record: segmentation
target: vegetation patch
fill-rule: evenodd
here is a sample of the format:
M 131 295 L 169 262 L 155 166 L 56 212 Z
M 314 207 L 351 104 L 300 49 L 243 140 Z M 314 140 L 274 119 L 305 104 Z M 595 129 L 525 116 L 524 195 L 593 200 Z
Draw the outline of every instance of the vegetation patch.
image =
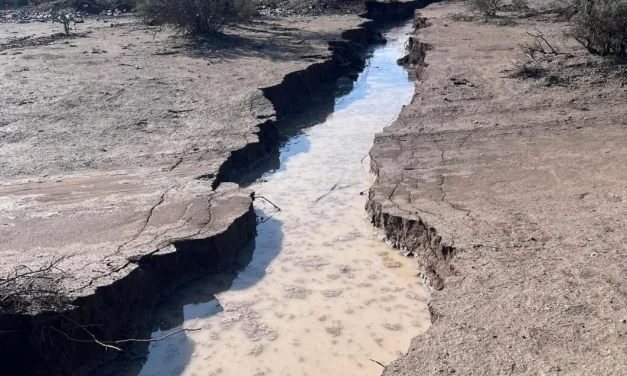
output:
M 253 3 L 247 0 L 138 0 L 137 8 L 141 16 L 149 23 L 160 25 L 170 25 L 191 35 L 207 34 L 219 32 L 227 25 L 249 20 L 254 14 L 254 8 Z
M 572 19 L 573 24 L 568 34 L 584 46 L 591 53 L 602 56 L 615 56 L 623 59 L 627 58 L 627 0 L 581 0 L 576 13 Z

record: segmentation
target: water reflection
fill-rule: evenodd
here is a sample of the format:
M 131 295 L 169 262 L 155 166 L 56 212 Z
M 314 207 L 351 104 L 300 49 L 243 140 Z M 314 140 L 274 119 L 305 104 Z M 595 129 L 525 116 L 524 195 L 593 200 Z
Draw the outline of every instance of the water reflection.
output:
M 185 321 L 197 321 L 224 312 L 224 308 L 216 298 L 220 292 L 250 288 L 260 281 L 265 275 L 266 268 L 279 253 L 283 244 L 282 222 L 271 217 L 274 209 L 270 209 L 267 213 L 257 210 L 258 217 L 266 220 L 258 226 L 258 231 L 264 235 L 253 238 L 237 251 L 234 261 L 222 271 L 187 283 L 175 291 L 156 307 L 151 322 L 151 327 L 144 330 L 141 338 L 149 338 L 156 339 L 184 328 Z M 194 341 L 182 332 L 168 338 L 168 342 L 139 343 L 126 353 L 124 363 L 113 362 L 92 373 L 91 376 L 108 376 L 123 375 L 127 376 L 164 374 L 177 375 L 189 361 L 195 349 Z M 167 370 L 163 368 L 163 359 L 169 359 Z
M 364 80 L 363 75 L 356 78 L 342 77 L 333 86 L 313 97 L 309 100 L 306 107 L 300 111 L 284 117 L 275 123 L 280 133 L 279 147 L 272 151 L 250 171 L 241 171 L 230 179 L 243 186 L 248 186 L 267 174 L 283 170 L 288 159 L 298 154 L 309 152 L 310 144 L 308 137 L 302 131 L 327 121 L 326 120 L 333 113 L 339 103 L 351 93 L 354 88 L 360 84 L 360 79 Z

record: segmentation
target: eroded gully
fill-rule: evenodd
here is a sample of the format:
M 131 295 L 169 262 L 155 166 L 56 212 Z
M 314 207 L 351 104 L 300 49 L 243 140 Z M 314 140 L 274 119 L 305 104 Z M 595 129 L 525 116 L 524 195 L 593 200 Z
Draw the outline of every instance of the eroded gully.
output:
M 164 340 L 137 346 L 133 359 L 114 366 L 116 374 L 137 375 L 379 375 L 383 369 L 377 362 L 387 364 L 408 349 L 411 338 L 427 329 L 430 321 L 426 305 L 428 294 L 415 274 L 413 262 L 387 246 L 378 236 L 365 217 L 364 206 L 367 194 L 362 194 L 372 183 L 366 156 L 376 133 L 395 118 L 414 93 L 414 86 L 404 69 L 395 63 L 403 54 L 411 23 L 386 30 L 387 44 L 372 49 L 368 64 L 348 93 L 337 97 L 333 113 L 313 126 L 298 129 L 280 148 L 280 166 L 266 173 L 249 186 L 257 193 L 256 210 L 259 217 L 258 234 L 255 240 L 239 253 L 236 262 L 222 273 L 192 282 L 175 292 L 158 306 L 152 321 L 152 339 L 184 328 L 195 330 L 174 335 Z

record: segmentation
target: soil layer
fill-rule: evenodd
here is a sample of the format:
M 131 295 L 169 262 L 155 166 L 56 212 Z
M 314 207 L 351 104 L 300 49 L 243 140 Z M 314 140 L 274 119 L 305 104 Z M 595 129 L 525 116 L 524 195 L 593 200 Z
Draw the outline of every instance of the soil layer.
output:
M 407 355 L 385 367 L 384 375 L 519 375 L 624 375 L 627 371 L 627 273 L 625 237 L 627 158 L 625 128 L 627 93 L 622 65 L 591 56 L 573 41 L 559 42 L 567 25 L 549 14 L 510 16 L 506 26 L 474 20 L 459 3 L 432 4 L 422 11 L 423 21 L 411 46 L 415 54 L 405 61 L 422 63 L 417 71 L 417 94 L 395 122 L 376 137 L 371 153 L 373 171 L 379 176 L 371 191 L 367 208 L 374 224 L 382 228 L 392 242 L 417 258 L 426 282 L 433 290 L 429 306 L 433 324 L 427 332 L 414 339 Z M 530 36 L 525 32 L 540 33 L 560 50 L 540 77 L 513 78 L 517 68 L 511 63 L 525 59 L 518 45 Z

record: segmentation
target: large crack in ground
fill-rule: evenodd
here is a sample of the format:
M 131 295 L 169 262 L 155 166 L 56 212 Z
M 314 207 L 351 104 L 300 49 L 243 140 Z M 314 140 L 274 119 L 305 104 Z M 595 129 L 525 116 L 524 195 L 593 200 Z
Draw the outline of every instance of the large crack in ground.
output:
M 87 323 L 97 319 L 110 329 L 97 333 L 102 340 L 132 336 L 135 331 L 137 318 L 146 316 L 157 299 L 170 289 L 199 271 L 214 270 L 231 261 L 233 255 L 228 253 L 239 246 L 253 217 L 251 208 L 247 214 L 237 219 L 222 233 L 204 239 L 207 226 L 215 217 L 210 213 L 207 222 L 193 235 L 167 240 L 168 244 L 161 243 L 151 251 L 130 259 L 125 263 L 106 274 L 95 277 L 104 281 L 123 271 L 123 278 L 98 286 L 92 295 L 75 300 L 77 307 L 70 314 L 74 321 Z M 331 58 L 302 72 L 294 72 L 306 97 L 323 89 L 321 83 L 326 84 L 344 74 L 354 74 L 363 63 L 365 46 L 377 40 L 373 24 L 365 23 L 360 29 L 347 32 L 345 36 L 355 40 L 330 43 Z M 56 343 L 56 349 L 50 350 L 44 342 L 38 343 L 42 357 L 41 362 L 29 359 L 29 366 L 38 367 L 43 365 L 54 372 L 66 373 L 90 361 L 109 357 L 97 346 L 84 346 L 78 349 L 73 343 Z M 236 153 L 220 168 L 220 173 L 213 180 L 214 188 L 222 187 L 221 182 L 230 180 L 238 170 L 249 168 L 267 155 L 276 141 L 276 127 L 274 122 L 267 121 L 258 126 L 258 143 L 251 143 L 246 139 L 247 146 Z M 122 253 L 132 243 L 146 236 L 156 213 L 169 202 L 169 192 L 177 189 L 178 185 L 164 189 L 143 216 L 134 235 L 117 246 L 117 251 L 106 258 Z M 288 95 L 289 90 L 278 85 L 276 94 L 291 101 L 273 103 L 278 117 L 291 113 L 296 103 L 290 100 L 299 99 L 304 95 Z M 193 255 L 208 244 L 217 251 L 216 257 L 196 265 L 182 255 Z M 21 323 L 25 328 L 24 333 L 30 333 L 37 339 L 38 324 L 49 325 L 51 317 L 43 316 Z M 182 173 L 187 153 L 183 153 L 167 168 L 167 172 Z M 143 242 L 138 246 L 149 246 L 156 240 L 170 233 L 176 228 L 167 228 Z M 113 303 L 119 300 L 124 298 L 125 312 L 118 311 L 115 318 L 109 315 Z M 13 350 L 3 354 L 15 354 L 20 347 L 31 348 L 26 336 L 21 336 Z M 161 251 L 172 244 L 187 251 L 178 250 L 173 253 Z M 142 297 L 134 297 L 132 291 L 138 291 L 138 286 L 142 286 Z M 93 278 L 88 285 L 71 291 L 76 292 L 93 285 Z M 190 216 L 178 228 L 182 228 L 193 220 Z M 96 262 L 91 262 L 76 270 L 84 270 Z M 133 304 L 128 304 L 129 297 L 138 300 Z M 262 110 L 262 118 L 268 118 L 267 111 Z M 180 270 L 173 270 L 171 264 L 179 265 Z M 405 14 L 411 5 L 403 4 Z M 186 215 L 189 209 L 187 205 L 182 216 Z M 74 353 L 73 358 L 68 358 L 68 354 Z M 197 159 L 203 159 L 202 153 Z

